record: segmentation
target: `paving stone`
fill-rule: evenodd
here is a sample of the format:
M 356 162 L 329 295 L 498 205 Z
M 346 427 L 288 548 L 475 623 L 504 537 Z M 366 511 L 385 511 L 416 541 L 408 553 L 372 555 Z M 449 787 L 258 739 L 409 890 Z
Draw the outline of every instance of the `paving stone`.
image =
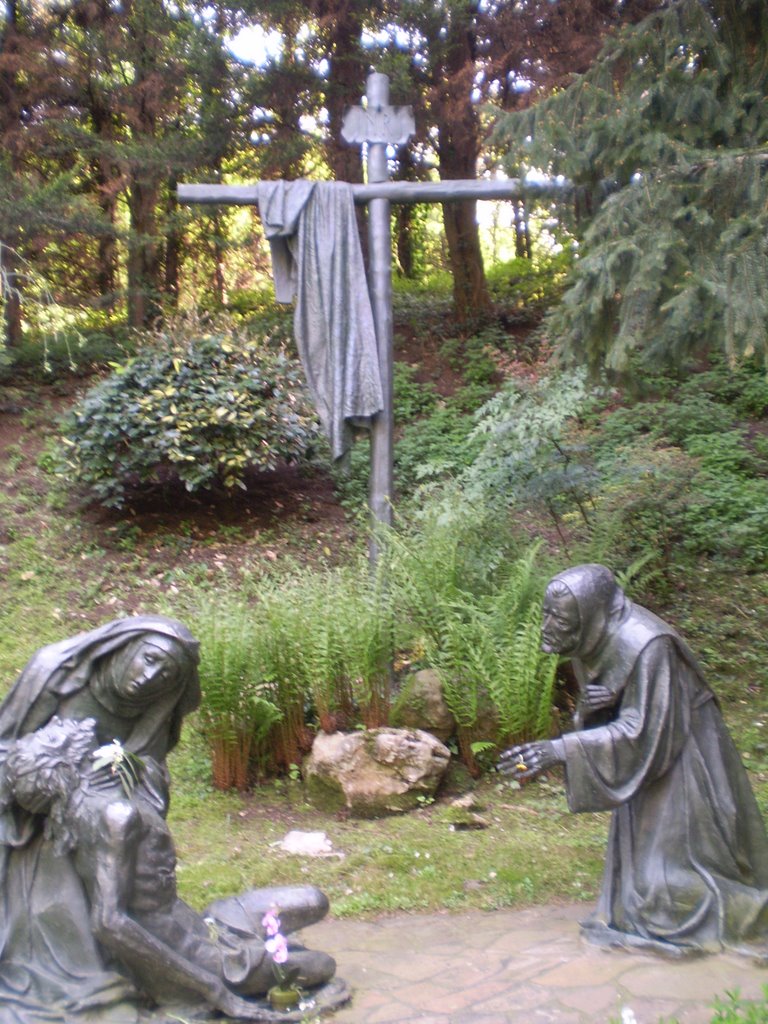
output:
M 631 1009 L 638 1024 L 657 1024 L 675 1019 L 680 1024 L 710 1024 L 714 997 L 738 988 L 745 999 L 761 998 L 763 985 L 768 984 L 768 969 L 731 955 L 681 961 L 661 961 L 649 955 L 596 949 L 581 941 L 577 922 L 588 912 L 583 903 L 572 906 L 448 915 L 401 915 L 364 922 L 326 920 L 309 929 L 308 945 L 330 952 L 338 960 L 339 972 L 354 988 L 353 1002 L 329 1018 L 329 1024 L 607 1024 L 620 1019 L 622 1005 Z
M 620 1013 L 620 1000 L 615 986 L 607 985 L 592 985 L 576 989 L 568 989 L 558 992 L 558 1001 L 566 1007 L 583 1012 L 611 1011 L 604 1014 L 602 1019 L 608 1020 L 612 1016 L 618 1017 Z M 618 1012 L 613 1012 L 619 1006 Z
M 556 989 L 566 988 L 599 986 L 608 981 L 614 981 L 622 975 L 628 965 L 619 957 L 603 957 L 597 958 L 580 955 L 558 965 L 551 970 L 542 972 L 536 979 L 538 984 L 550 986 Z
M 515 1012 L 524 1010 L 528 1012 L 547 1003 L 551 998 L 551 994 L 545 990 L 532 985 L 514 985 L 495 996 L 482 999 L 476 1005 L 484 1012 Z
M 555 1004 L 549 1006 L 539 1008 L 533 1011 L 529 1018 L 529 1022 L 533 1022 L 533 1024 L 584 1024 L 584 1018 L 579 1014 Z
M 622 976 L 622 983 L 629 992 L 639 996 L 675 998 L 711 1004 L 716 995 L 723 996 L 726 990 L 739 989 L 743 998 L 754 999 L 760 997 L 762 985 L 768 982 L 768 972 L 758 967 L 741 967 L 734 965 L 732 960 L 721 957 L 713 956 L 684 962 L 648 962 L 625 971 Z

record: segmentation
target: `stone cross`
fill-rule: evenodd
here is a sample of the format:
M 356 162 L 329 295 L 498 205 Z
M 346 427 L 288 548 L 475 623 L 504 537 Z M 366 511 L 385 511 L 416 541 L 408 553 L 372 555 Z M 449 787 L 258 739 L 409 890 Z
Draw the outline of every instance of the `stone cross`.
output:
M 436 182 L 388 181 L 387 148 L 405 145 L 415 130 L 411 108 L 389 106 L 389 77 L 373 72 L 367 79 L 366 106 L 349 108 L 343 120 L 342 138 L 349 143 L 365 145 L 367 149 L 367 182 L 351 185 L 354 202 L 368 205 L 368 284 L 373 312 L 385 408 L 373 420 L 371 435 L 371 459 L 369 506 L 374 522 L 390 524 L 392 520 L 393 468 L 393 403 L 392 399 L 393 355 L 390 204 L 456 201 L 466 199 L 517 199 L 533 193 L 546 194 L 563 191 L 563 183 L 558 181 L 535 183 L 518 180 L 447 180 Z M 252 205 L 257 204 L 257 188 L 252 185 L 178 185 L 178 199 L 185 203 Z M 374 541 L 370 557 L 375 561 L 377 554 Z

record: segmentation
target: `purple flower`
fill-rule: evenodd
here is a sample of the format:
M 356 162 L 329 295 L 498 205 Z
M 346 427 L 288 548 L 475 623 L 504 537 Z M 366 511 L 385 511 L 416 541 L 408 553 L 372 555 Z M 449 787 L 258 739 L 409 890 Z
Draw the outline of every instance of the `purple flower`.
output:
M 279 932 L 265 942 L 265 949 L 272 957 L 273 961 L 277 964 L 282 964 L 286 962 L 288 958 L 288 946 L 286 938 Z
M 264 927 L 266 935 L 271 936 L 276 936 L 280 931 L 281 923 L 274 907 L 266 912 L 262 920 L 262 926 Z

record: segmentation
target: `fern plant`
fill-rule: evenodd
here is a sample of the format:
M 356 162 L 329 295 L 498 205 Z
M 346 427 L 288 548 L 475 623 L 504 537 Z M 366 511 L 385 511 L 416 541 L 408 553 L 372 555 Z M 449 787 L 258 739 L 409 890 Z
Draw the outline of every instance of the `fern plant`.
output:
M 495 744 L 548 733 L 555 673 L 555 660 L 545 658 L 539 650 L 540 608 L 544 579 L 537 566 L 537 546 L 520 553 L 513 549 L 500 517 L 466 504 L 455 504 L 450 512 L 434 512 L 419 531 L 398 534 L 390 541 L 391 577 L 400 616 L 411 630 L 410 645 L 421 650 L 424 660 L 438 672 L 447 704 L 456 721 L 460 754 L 471 771 L 478 772 L 474 749 L 478 741 L 488 739 L 489 727 Z
M 200 603 L 193 629 L 201 644 L 200 680 L 203 699 L 198 718 L 200 728 L 211 752 L 214 785 L 220 789 L 245 789 L 249 780 L 249 767 L 253 751 L 282 717 L 279 707 L 270 699 L 269 686 L 264 676 L 264 634 L 252 608 L 231 599 L 214 601 L 209 598 Z

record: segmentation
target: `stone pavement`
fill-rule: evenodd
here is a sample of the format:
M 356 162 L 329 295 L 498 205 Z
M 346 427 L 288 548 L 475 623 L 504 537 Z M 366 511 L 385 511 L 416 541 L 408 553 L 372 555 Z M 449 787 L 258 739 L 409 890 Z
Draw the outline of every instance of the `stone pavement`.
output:
M 329 1019 L 334 1024 L 525 1024 L 604 1024 L 615 1022 L 652 1024 L 673 1019 L 683 1024 L 710 1024 L 715 997 L 737 988 L 744 999 L 759 999 L 768 980 L 768 970 L 736 956 L 722 955 L 677 961 L 592 947 L 580 941 L 578 921 L 589 913 L 589 904 L 508 911 L 386 917 L 373 921 L 326 920 L 303 931 L 308 946 L 331 953 L 338 961 L 338 973 L 353 987 L 353 1000 Z

